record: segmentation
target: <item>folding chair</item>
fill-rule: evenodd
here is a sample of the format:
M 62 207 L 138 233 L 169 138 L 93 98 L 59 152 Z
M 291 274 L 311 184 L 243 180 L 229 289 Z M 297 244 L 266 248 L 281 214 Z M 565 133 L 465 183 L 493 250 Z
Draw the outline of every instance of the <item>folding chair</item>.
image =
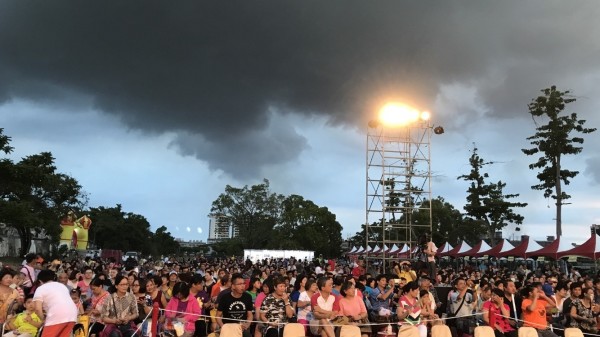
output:
M 583 333 L 582 332 L 579 328 L 566 328 L 564 331 L 564 336 L 567 337 L 584 337 Z
M 342 325 L 340 331 L 340 337 L 361 337 L 361 331 L 359 327 L 354 325 Z
M 304 325 L 303 325 L 299 323 L 289 323 L 285 325 L 283 332 L 283 337 L 305 337 L 306 334 L 305 331 Z
M 518 337 L 538 337 L 538 334 L 536 329 L 532 327 L 520 327 L 518 330 Z
M 450 327 L 444 324 L 440 324 L 432 326 L 431 331 L 431 337 L 452 337 L 452 333 L 451 332 Z
M 238 323 L 227 323 L 222 326 L 220 332 L 220 336 L 235 337 L 242 337 L 243 335 L 242 329 L 240 324 Z
M 397 336 L 408 337 L 420 337 L 420 333 L 417 327 L 412 325 L 406 325 L 406 324 L 401 326 L 398 332 Z
M 6 329 L 8 324 L 8 316 L 12 316 L 16 314 L 15 313 L 18 307 L 18 304 L 16 300 L 14 300 L 8 305 L 7 310 L 7 315 L 6 320 L 2 325 L 1 332 L 0 336 L 3 336 L 8 330 Z
M 495 334 L 492 327 L 488 326 L 477 326 L 476 328 L 475 326 L 474 335 L 476 337 L 493 337 L 496 335 Z

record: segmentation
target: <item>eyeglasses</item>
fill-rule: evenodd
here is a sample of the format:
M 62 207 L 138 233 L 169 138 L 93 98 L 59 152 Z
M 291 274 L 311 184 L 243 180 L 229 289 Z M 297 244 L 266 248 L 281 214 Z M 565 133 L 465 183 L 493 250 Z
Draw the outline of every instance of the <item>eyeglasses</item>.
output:
M 129 286 L 129 283 L 121 283 L 119 284 L 117 285 L 119 286 Z

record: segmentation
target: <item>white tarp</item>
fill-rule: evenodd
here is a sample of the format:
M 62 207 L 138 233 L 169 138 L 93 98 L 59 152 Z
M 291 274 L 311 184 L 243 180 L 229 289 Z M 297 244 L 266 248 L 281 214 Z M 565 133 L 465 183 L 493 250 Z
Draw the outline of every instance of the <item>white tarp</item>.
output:
M 256 262 L 260 260 L 266 259 L 279 258 L 289 258 L 293 257 L 298 260 L 305 260 L 312 261 L 314 258 L 314 251 L 292 250 L 273 250 L 251 249 L 244 249 L 244 260 L 250 259 L 252 262 Z

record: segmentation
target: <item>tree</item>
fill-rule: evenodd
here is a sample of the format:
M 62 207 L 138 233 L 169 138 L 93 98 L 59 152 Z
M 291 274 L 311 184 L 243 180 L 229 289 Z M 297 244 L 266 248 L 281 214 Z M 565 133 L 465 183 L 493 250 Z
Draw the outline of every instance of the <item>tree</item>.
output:
M 432 233 L 432 241 L 439 245 L 444 242 L 448 242 L 453 245 L 457 244 L 461 239 L 470 242 L 476 241 L 485 231 L 479 226 L 474 226 L 466 221 L 460 211 L 442 197 L 439 196 L 431 201 Z M 424 206 L 414 212 L 413 217 L 414 224 L 429 224 L 429 220 L 430 214 L 427 208 L 429 203 L 428 199 L 423 201 Z M 416 232 L 417 237 L 424 233 Z M 426 230 L 422 227 L 416 227 L 424 231 Z
M 43 153 L 27 156 L 17 163 L 5 158 L 0 161 L 0 222 L 15 228 L 20 237 L 21 244 L 20 255 L 25 255 L 30 249 L 32 238 L 37 234 L 50 237 L 53 242 L 58 242 L 61 231 L 60 222 L 61 215 L 65 214 L 70 208 L 80 208 L 84 206 L 87 200 L 86 196 L 82 191 L 81 187 L 75 179 L 65 174 L 58 173 L 54 164 L 54 158 L 50 152 L 41 152 Z M 0 150 L 7 154 L 12 152 L 13 148 L 9 145 L 11 138 L 3 134 L 3 129 L 0 129 Z
M 561 162 L 563 155 L 572 155 L 581 153 L 583 148 L 577 144 L 584 144 L 584 139 L 580 137 L 572 137 L 571 133 L 575 132 L 585 134 L 595 132 L 596 128 L 584 128 L 585 120 L 579 120 L 576 113 L 563 116 L 559 116 L 568 104 L 577 100 L 570 95 L 570 91 L 558 91 L 555 86 L 541 90 L 543 95 L 536 97 L 528 106 L 529 112 L 535 123 L 535 117 L 547 117 L 548 123 L 540 126 L 536 125 L 536 133 L 526 139 L 535 147 L 521 150 L 528 156 L 540 154 L 541 155 L 536 162 L 529 165 L 530 170 L 542 169 L 536 176 L 541 183 L 531 186 L 532 189 L 544 191 L 544 198 L 550 197 L 556 200 L 556 237 L 562 236 L 562 206 L 571 196 L 562 190 L 562 184 L 568 185 L 571 179 L 578 175 L 579 171 L 572 171 L 563 168 Z
M 275 240 L 271 241 L 270 247 L 281 249 L 303 249 L 314 250 L 316 254 L 322 254 L 327 257 L 334 257 L 339 256 L 342 239 L 341 235 L 342 227 L 336 219 L 335 215 L 329 211 L 327 207 L 320 207 L 299 195 L 292 195 L 285 198 L 282 203 L 282 213 L 280 223 L 275 229 Z
M 180 245 L 171 234 L 172 233 L 168 232 L 166 226 L 160 226 L 155 232 L 152 239 L 153 245 L 151 254 L 156 255 L 167 255 L 176 253 L 180 250 Z
M 522 224 L 524 217 L 514 212 L 513 208 L 517 207 L 521 208 L 527 206 L 527 203 L 512 202 L 508 199 L 518 198 L 519 194 L 504 194 L 503 190 L 507 185 L 501 181 L 494 183 L 487 183 L 488 173 L 482 173 L 481 171 L 485 165 L 493 164 L 493 162 L 485 162 L 477 153 L 478 149 L 474 146 L 469 162 L 471 166 L 471 172 L 467 175 L 462 175 L 456 178 L 471 182 L 468 189 L 467 202 L 464 208 L 470 218 L 471 224 L 485 228 L 494 245 L 494 233 L 505 227 L 510 223 Z
M 262 248 L 266 247 L 272 234 L 273 229 L 278 222 L 281 212 L 281 204 L 284 198 L 283 196 L 270 191 L 268 179 L 264 179 L 263 183 L 249 187 L 247 185 L 242 188 L 237 188 L 227 185 L 224 192 L 212 204 L 211 212 L 213 215 L 224 216 L 229 220 L 232 226 L 236 227 L 243 242 L 244 247 L 251 248 Z
M 105 249 L 115 249 L 127 251 L 139 251 L 145 254 L 152 253 L 154 248 L 151 243 L 152 241 L 152 234 L 150 231 L 150 225 L 146 218 L 137 214 L 124 212 L 121 205 L 118 204 L 114 207 L 104 207 L 90 208 L 90 216 L 94 222 L 90 229 L 89 237 L 93 240 L 96 246 Z

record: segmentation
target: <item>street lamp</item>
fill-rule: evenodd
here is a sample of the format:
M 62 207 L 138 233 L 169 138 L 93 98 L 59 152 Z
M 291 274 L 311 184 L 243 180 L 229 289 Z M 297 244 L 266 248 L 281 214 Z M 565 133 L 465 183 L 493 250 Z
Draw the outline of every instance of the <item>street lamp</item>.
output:
M 420 111 L 403 104 L 389 103 L 382 107 L 376 119 L 369 121 L 367 130 L 366 177 L 366 246 L 381 246 L 382 272 L 386 272 L 386 263 L 393 258 L 384 248 L 401 248 L 405 244 L 411 247 L 410 252 L 417 242 L 415 231 L 419 232 L 431 231 L 431 185 L 430 144 L 431 132 L 437 133 L 430 124 L 431 113 L 427 111 Z M 429 220 L 425 223 L 415 223 L 412 218 L 413 212 L 427 212 Z M 367 263 L 380 258 L 367 256 Z

